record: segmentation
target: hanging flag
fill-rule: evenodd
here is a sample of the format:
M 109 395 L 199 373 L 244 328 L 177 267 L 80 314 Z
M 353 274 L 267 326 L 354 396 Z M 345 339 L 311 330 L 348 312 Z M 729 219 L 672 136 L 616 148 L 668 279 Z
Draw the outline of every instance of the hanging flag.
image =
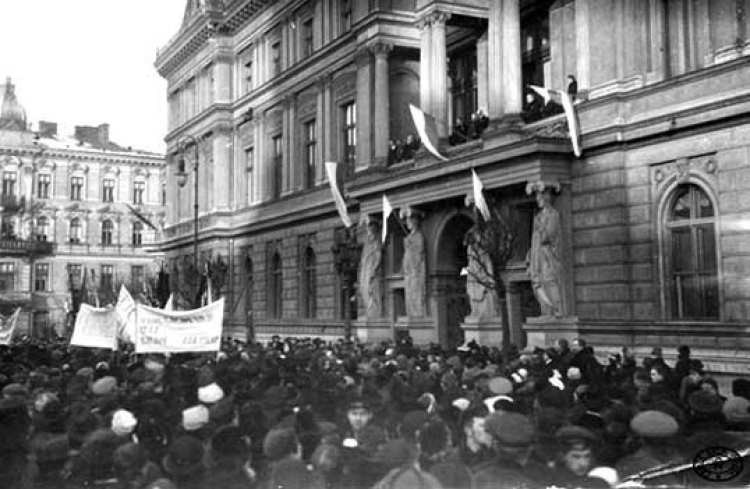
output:
M 483 185 L 481 181 L 473 168 L 472 169 L 472 178 L 473 190 L 474 202 L 476 207 L 479 211 L 486 222 L 489 222 L 490 218 L 490 211 L 487 203 L 484 197 L 483 192 Z
M 440 154 L 437 148 L 436 144 L 438 140 L 436 123 L 434 117 L 424 112 L 415 106 L 411 104 L 409 106 L 414 124 L 422 143 L 429 152 L 437 158 L 443 161 L 447 161 L 447 158 Z
M 166 311 L 173 311 L 174 309 L 174 298 L 173 294 L 170 294 L 168 299 L 164 306 L 163 310 Z
M 17 308 L 12 314 L 8 316 L 4 316 L 0 315 L 0 345 L 9 345 L 11 341 L 14 331 L 18 321 L 18 317 L 21 309 Z
M 117 314 L 111 306 L 104 308 L 94 308 L 86 304 L 82 304 L 75 323 L 73 333 L 70 340 L 70 345 L 94 348 L 117 349 L 117 331 L 118 321 Z
M 133 215 L 156 232 L 158 229 L 156 225 L 155 225 L 146 217 L 131 205 L 126 203 L 126 205 Z
M 135 335 L 135 317 L 134 317 L 136 305 L 135 301 L 125 286 L 121 285 L 115 309 L 118 321 L 118 329 L 117 331 L 118 337 L 128 342 L 133 342 Z
M 580 130 L 576 113 L 570 95 L 566 91 L 550 89 L 533 85 L 528 86 L 545 100 L 545 105 L 552 101 L 563 107 L 567 119 L 569 134 L 573 148 L 574 153 L 577 157 L 581 157 L 580 136 Z
M 347 228 L 351 227 L 353 223 L 347 212 L 347 206 L 338 186 L 337 173 L 337 162 L 326 162 L 325 165 L 330 187 L 332 192 L 335 204 L 342 221 Z
M 382 214 L 383 212 L 382 221 L 383 225 L 382 226 L 382 242 L 385 243 L 387 235 L 387 225 L 389 217 L 392 213 L 393 209 L 386 195 L 383 193 L 382 200 Z

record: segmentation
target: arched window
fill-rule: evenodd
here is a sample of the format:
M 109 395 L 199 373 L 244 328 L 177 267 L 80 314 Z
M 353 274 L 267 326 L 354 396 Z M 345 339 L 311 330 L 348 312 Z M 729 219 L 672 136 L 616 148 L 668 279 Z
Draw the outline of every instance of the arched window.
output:
M 141 246 L 143 242 L 143 223 L 137 221 L 133 223 L 132 234 L 132 242 L 133 246 Z
M 274 318 L 282 318 L 283 290 L 283 273 L 282 260 L 279 254 L 275 253 L 271 260 L 270 267 L 268 293 L 268 309 L 269 317 Z
M 666 230 L 667 295 L 672 319 L 681 320 L 693 320 L 720 319 L 719 302 L 717 249 L 715 227 L 715 210 L 709 196 L 696 184 L 682 184 L 675 189 L 669 197 L 665 224 Z
M 305 318 L 316 318 L 316 260 L 315 253 L 312 247 L 307 247 L 304 254 L 304 259 L 302 271 L 301 291 L 301 315 Z
M 108 219 L 102 222 L 102 229 L 101 242 L 103 246 L 112 245 L 113 239 L 113 234 L 114 226 L 111 220 Z
M 36 239 L 40 241 L 49 241 L 50 231 L 50 225 L 48 217 L 44 216 L 40 216 L 37 220 L 36 233 Z
M 82 226 L 80 218 L 73 218 L 70 222 L 70 243 L 81 243 L 82 237 Z

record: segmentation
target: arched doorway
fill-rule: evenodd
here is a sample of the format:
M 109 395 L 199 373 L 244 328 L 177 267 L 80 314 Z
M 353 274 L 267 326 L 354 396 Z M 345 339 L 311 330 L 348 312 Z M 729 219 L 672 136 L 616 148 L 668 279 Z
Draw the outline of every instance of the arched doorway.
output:
M 470 305 L 466 289 L 466 276 L 460 273 L 467 264 L 466 250 L 464 244 L 464 238 L 468 230 L 474 225 L 474 221 L 467 214 L 457 213 L 449 217 L 438 233 L 438 238 L 432 277 L 436 300 L 438 337 L 443 348 L 453 348 L 463 343 L 463 332 L 460 326 L 464 319 L 470 312 Z

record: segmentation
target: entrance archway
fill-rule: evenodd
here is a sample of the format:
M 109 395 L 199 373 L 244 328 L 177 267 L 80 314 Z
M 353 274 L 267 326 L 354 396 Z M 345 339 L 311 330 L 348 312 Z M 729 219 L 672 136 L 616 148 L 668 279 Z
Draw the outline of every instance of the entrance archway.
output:
M 463 344 L 463 332 L 460 326 L 464 319 L 470 312 L 470 304 L 466 289 L 466 276 L 461 274 L 462 269 L 467 266 L 467 261 L 464 238 L 468 230 L 475 224 L 469 214 L 457 213 L 447 219 L 437 234 L 435 258 L 432 277 L 434 285 L 438 335 L 442 347 L 450 349 Z

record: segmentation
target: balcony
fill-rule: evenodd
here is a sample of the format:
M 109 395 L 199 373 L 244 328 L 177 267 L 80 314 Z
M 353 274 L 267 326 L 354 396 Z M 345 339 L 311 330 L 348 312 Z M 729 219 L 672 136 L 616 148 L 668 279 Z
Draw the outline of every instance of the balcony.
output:
M 0 238 L 0 253 L 6 256 L 32 256 L 49 255 L 53 253 L 55 249 L 54 243 L 43 241 L 6 238 Z
M 0 213 L 16 213 L 24 209 L 26 201 L 25 202 L 25 197 L 21 197 L 14 195 L 2 195 L 0 198 Z

